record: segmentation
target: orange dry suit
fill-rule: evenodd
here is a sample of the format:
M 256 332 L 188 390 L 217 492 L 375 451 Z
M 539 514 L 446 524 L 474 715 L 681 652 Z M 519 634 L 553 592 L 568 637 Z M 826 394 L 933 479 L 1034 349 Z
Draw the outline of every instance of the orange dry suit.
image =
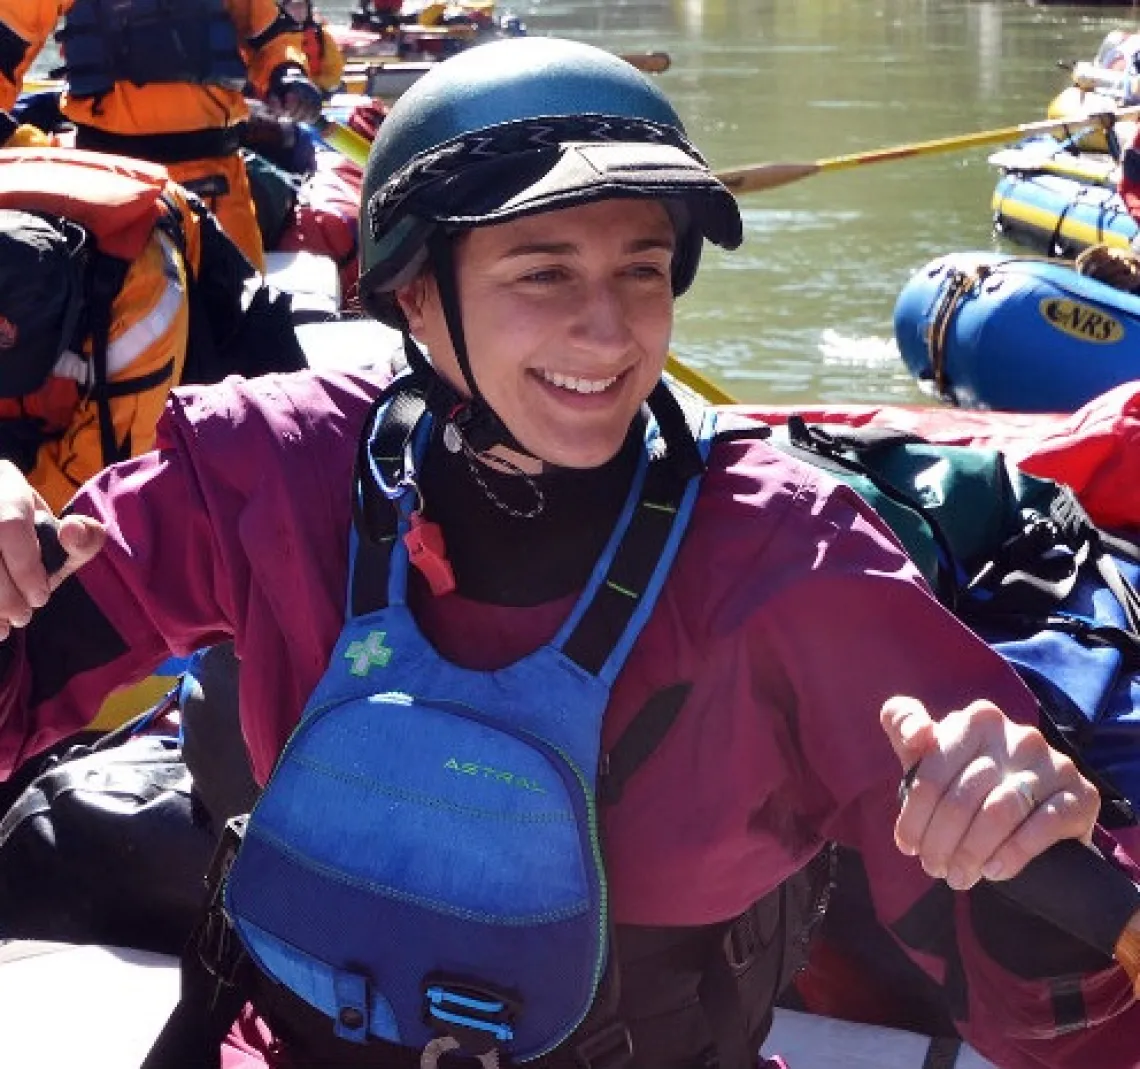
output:
M 201 248 L 199 217 L 162 166 L 75 149 L 0 149 L 0 208 L 40 212 L 73 220 L 90 233 L 95 246 L 86 266 L 79 330 L 40 390 L 20 398 L 0 398 L 0 452 L 24 468 L 31 483 L 56 512 L 69 500 L 76 488 L 108 464 L 150 450 L 155 442 L 155 426 L 170 389 L 179 382 L 185 363 L 189 325 L 189 279 L 198 269 Z
M 305 75 L 306 63 L 301 34 L 295 23 L 281 14 L 273 0 L 81 0 L 0 0 L 0 109 L 11 110 L 26 74 L 63 14 L 63 27 L 57 35 L 63 51 L 65 87 L 60 110 L 77 126 L 77 146 L 162 163 L 176 181 L 200 195 L 216 213 L 224 229 L 256 266 L 264 266 L 264 256 L 248 180 L 238 150 L 238 126 L 249 114 L 242 90 L 248 81 L 256 95 L 262 98 L 281 92 L 289 80 Z
M 323 17 L 313 14 L 310 8 L 310 13 L 302 25 L 304 35 L 303 42 L 310 78 L 324 93 L 333 93 L 341 83 L 345 66 L 345 57 L 329 29 L 326 21 Z

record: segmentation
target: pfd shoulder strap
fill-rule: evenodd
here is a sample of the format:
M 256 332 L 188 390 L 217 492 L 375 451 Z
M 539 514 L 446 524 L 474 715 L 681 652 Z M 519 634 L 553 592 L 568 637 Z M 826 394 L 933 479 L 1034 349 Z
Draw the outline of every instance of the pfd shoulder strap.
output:
M 686 525 L 676 520 L 689 514 L 695 502 L 713 435 L 716 415 L 704 405 L 683 406 L 662 382 L 658 384 L 647 403 L 659 433 L 650 440 L 642 461 L 643 480 L 640 489 L 631 493 L 603 559 L 610 559 L 607 569 L 600 571 L 553 642 L 579 666 L 611 683 L 629 654 L 666 578 L 667 567 L 677 552 Z
M 397 514 L 391 498 L 375 488 L 387 487 L 394 491 L 413 466 L 413 441 L 416 430 L 427 411 L 431 381 L 413 371 L 394 380 L 375 401 L 365 425 L 370 430 L 360 436 L 353 480 L 353 526 L 349 566 L 348 615 L 359 616 L 388 604 L 388 576 L 392 550 L 397 536 Z

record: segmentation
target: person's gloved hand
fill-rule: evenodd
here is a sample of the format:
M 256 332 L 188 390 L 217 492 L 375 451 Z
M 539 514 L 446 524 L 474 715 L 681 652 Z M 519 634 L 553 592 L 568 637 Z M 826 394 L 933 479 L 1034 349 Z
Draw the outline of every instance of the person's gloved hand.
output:
M 284 115 L 299 122 L 314 122 L 320 117 L 322 98 L 320 91 L 298 66 L 285 63 L 274 71 L 265 101 L 272 112 Z

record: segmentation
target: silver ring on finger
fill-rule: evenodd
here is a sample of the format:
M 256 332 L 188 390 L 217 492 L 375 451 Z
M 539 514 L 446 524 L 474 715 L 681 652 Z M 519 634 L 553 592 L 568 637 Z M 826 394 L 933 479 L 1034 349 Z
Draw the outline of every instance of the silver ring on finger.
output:
M 1014 790 L 1027 804 L 1027 815 L 1031 813 L 1037 808 L 1038 802 L 1034 789 L 1033 777 L 1027 775 L 1019 775 L 1013 779 Z
M 905 772 L 901 780 L 897 789 L 897 798 L 900 806 L 905 804 L 917 778 L 921 760 L 911 765 Z

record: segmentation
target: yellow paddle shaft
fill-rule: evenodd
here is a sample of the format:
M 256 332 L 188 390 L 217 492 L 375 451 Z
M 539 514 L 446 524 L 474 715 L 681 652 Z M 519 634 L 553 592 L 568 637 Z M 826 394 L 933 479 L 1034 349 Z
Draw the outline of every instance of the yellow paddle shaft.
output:
M 1140 117 L 1140 105 L 1108 112 L 1046 120 L 833 157 L 810 162 L 757 164 L 718 172 L 717 177 L 734 193 L 756 192 L 779 187 L 822 172 L 843 170 L 865 165 L 1010 141 L 1021 138 L 1060 130 L 1070 133 L 1083 127 L 1098 125 L 1110 126 L 1113 122 Z

